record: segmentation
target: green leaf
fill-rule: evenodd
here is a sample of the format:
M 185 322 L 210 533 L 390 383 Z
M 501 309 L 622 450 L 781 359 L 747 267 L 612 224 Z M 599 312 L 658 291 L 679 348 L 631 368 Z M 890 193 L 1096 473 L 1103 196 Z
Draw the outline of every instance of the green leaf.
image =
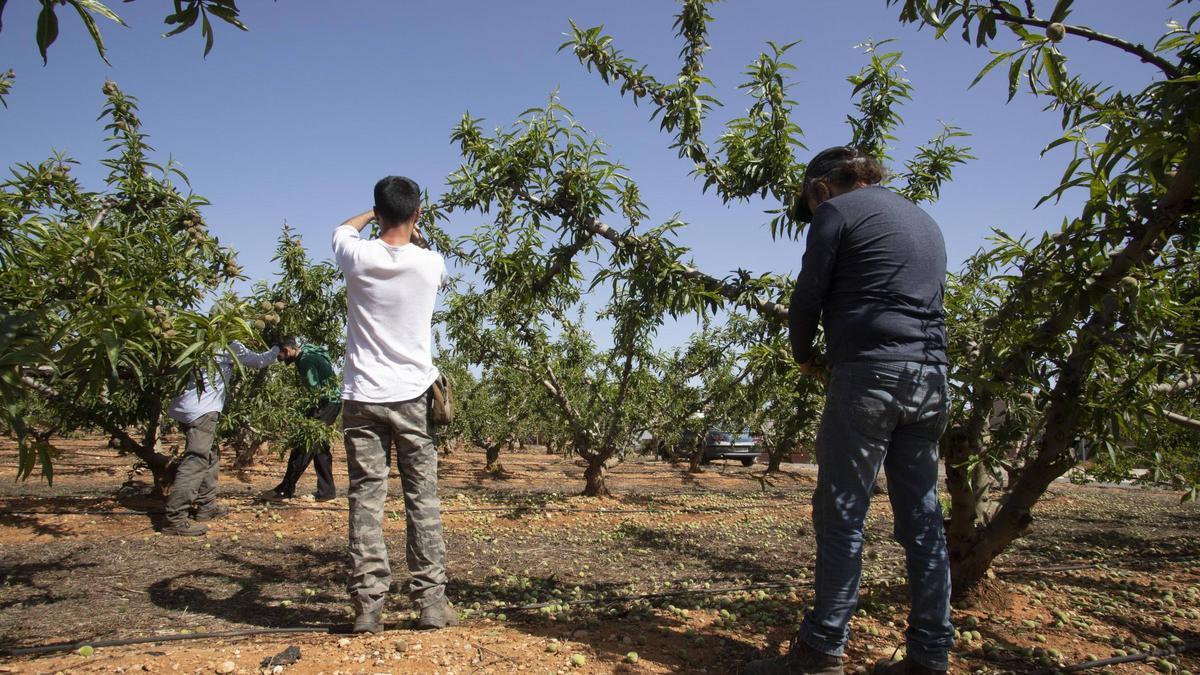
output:
M 78 8 L 82 8 L 99 15 L 123 26 L 127 25 L 119 16 L 104 4 L 98 0 L 69 0 Z
M 238 19 L 238 11 L 236 7 L 230 6 L 213 5 L 208 8 L 208 12 L 243 31 L 248 31 L 247 27 Z
M 1000 52 L 980 71 L 968 87 L 968 89 L 972 88 L 992 69 L 1007 58 L 1011 57 L 1016 52 Z
M 205 342 L 199 341 L 190 345 L 182 352 L 176 358 L 171 365 L 176 368 L 180 367 L 189 357 L 199 349 L 205 346 Z
M 213 32 L 207 12 L 202 12 L 202 34 L 205 39 L 204 57 L 206 58 L 210 52 L 212 48 L 214 40 Z
M 1070 13 L 1071 6 L 1074 0 L 1058 0 L 1049 20 L 1056 23 L 1064 21 Z
M 54 475 L 53 464 L 50 452 L 52 448 L 50 444 L 44 441 L 38 441 L 37 446 L 38 455 L 42 468 L 43 474 L 47 480 L 47 484 L 53 486 L 53 479 Z
M 70 3 L 76 10 L 92 38 L 96 47 L 100 57 L 106 64 L 111 65 L 106 56 L 106 51 L 102 37 L 98 28 L 93 18 L 85 8 L 83 4 L 86 0 L 74 0 Z
M 1063 94 L 1063 83 L 1065 79 L 1065 75 L 1062 68 L 1062 56 L 1052 48 L 1044 45 L 1041 49 L 1043 63 L 1051 89 L 1055 95 L 1060 96 Z
M 1028 50 L 1011 63 L 1008 76 L 1009 82 L 1008 101 L 1011 102 L 1014 97 L 1019 85 L 1023 64 L 1028 52 Z
M 38 18 L 36 39 L 44 64 L 48 63 L 47 50 L 58 37 L 58 20 L 55 14 L 54 0 L 42 0 L 43 6 Z

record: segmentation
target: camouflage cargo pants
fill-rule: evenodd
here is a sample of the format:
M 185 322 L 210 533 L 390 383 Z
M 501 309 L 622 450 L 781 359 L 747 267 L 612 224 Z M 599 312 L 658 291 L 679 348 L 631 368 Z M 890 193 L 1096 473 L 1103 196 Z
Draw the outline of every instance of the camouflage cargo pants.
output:
M 413 400 L 389 403 L 344 402 L 343 425 L 349 472 L 349 524 L 350 572 L 348 590 L 357 612 L 370 612 L 383 603 L 391 583 L 391 570 L 383 533 L 384 507 L 387 494 L 388 455 L 394 443 L 404 496 L 406 523 L 406 558 L 411 578 L 408 595 L 419 608 L 442 600 L 446 583 L 445 548 L 437 487 L 437 456 L 429 428 L 427 396 L 423 395 Z
M 175 479 L 166 502 L 165 517 L 169 525 L 181 525 L 187 520 L 190 509 L 194 507 L 198 512 L 211 508 L 216 499 L 219 468 L 219 449 L 214 442 L 219 413 L 213 412 L 201 416 L 189 424 L 180 425 L 186 437 L 185 453 L 178 467 Z

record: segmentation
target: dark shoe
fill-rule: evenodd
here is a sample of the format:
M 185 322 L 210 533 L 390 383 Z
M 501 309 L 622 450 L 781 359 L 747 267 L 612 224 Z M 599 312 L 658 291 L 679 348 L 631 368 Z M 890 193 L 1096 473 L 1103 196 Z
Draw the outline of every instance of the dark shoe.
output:
M 292 498 L 291 494 L 283 492 L 278 489 L 271 489 L 258 494 L 258 499 L 269 501 L 279 501 Z
M 161 529 L 162 534 L 177 536 L 200 536 L 205 534 L 209 528 L 204 525 L 187 520 L 182 523 L 167 525 Z
M 432 630 L 458 625 L 458 613 L 445 598 L 421 609 L 417 625 L 418 630 Z
M 371 611 L 361 612 L 356 615 L 352 630 L 353 633 L 380 633 L 383 629 L 383 624 L 381 619 L 383 607 L 382 602 L 375 610 Z
M 198 522 L 205 522 L 223 518 L 230 513 L 230 508 L 225 505 L 216 505 L 205 510 L 197 512 L 194 519 Z
M 938 675 L 947 673 L 947 669 L 933 669 L 917 663 L 905 657 L 903 661 L 896 661 L 888 659 L 877 661 L 872 671 L 872 675 Z
M 806 644 L 798 638 L 794 638 L 789 652 L 781 656 L 751 661 L 744 668 L 745 675 L 843 675 L 842 658 L 820 652 Z
M 320 502 L 327 502 L 336 499 L 336 494 L 326 496 L 318 494 L 314 495 L 315 501 Z

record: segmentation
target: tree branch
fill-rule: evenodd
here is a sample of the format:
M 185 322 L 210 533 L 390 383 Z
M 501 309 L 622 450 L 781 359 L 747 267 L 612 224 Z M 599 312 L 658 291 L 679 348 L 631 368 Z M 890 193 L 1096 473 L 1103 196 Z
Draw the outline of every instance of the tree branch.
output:
M 1200 431 L 1200 420 L 1191 418 L 1164 409 L 1163 414 L 1166 419 L 1180 426 L 1196 431 Z
M 1010 349 L 1009 356 L 1000 365 L 991 369 L 994 374 L 1020 372 L 1022 363 L 1030 352 L 1036 353 L 1040 346 L 1067 332 L 1074 325 L 1082 308 L 1092 307 L 1112 291 L 1123 278 L 1137 265 L 1144 264 L 1158 256 L 1164 243 L 1164 235 L 1174 234 L 1191 201 L 1196 184 L 1196 175 L 1191 166 L 1191 156 L 1184 158 L 1174 179 L 1152 213 L 1147 218 L 1130 226 L 1130 233 L 1125 245 L 1110 256 L 1108 264 L 1089 285 L 1076 293 L 1061 299 L 1057 309 L 1039 324 L 1019 348 Z M 978 359 L 975 368 L 977 374 L 988 367 L 991 345 L 985 347 L 985 357 Z M 1001 310 L 994 317 L 1001 328 L 1007 313 Z
M 1200 384 L 1200 374 L 1191 374 L 1173 383 L 1164 383 L 1152 386 L 1151 391 L 1155 393 L 1171 394 L 1181 392 L 1187 390 Z
M 532 290 L 535 295 L 541 295 L 557 275 L 570 264 L 573 259 L 592 239 L 592 232 L 577 232 L 576 237 L 569 246 L 559 249 L 554 256 L 551 264 L 539 279 L 532 285 Z
M 541 383 L 558 403 L 568 421 L 577 440 L 577 446 L 581 445 L 578 441 L 586 439 L 586 432 L 577 413 L 549 364 L 545 364 L 544 369 L 545 377 L 541 379 Z M 585 457 L 590 455 L 590 447 L 577 447 L 576 451 Z
M 754 296 L 746 296 L 744 286 L 723 281 L 702 272 L 692 266 L 684 266 L 683 277 L 699 282 L 707 289 L 718 293 L 722 296 L 738 304 L 757 311 L 771 319 L 786 321 L 788 312 L 787 307 L 780 303 L 773 302 Z M 637 245 L 629 236 L 621 234 L 598 219 L 594 219 L 587 227 L 588 231 L 607 240 L 615 246 L 625 248 Z
M 1066 33 L 1078 36 L 1088 40 L 1110 45 L 1137 57 L 1143 62 L 1156 66 L 1170 79 L 1176 79 L 1180 77 L 1181 73 L 1178 67 L 1148 49 L 1144 45 L 1131 43 L 1115 36 L 1099 32 L 1083 26 L 1069 25 L 1064 25 Z M 990 9 L 993 17 L 1004 22 L 1036 27 L 1045 28 L 1051 25 L 1050 21 L 1024 17 L 1008 13 L 997 6 L 994 0 Z
M 101 420 L 100 425 L 103 430 L 116 440 L 122 449 L 135 455 L 144 461 L 157 471 L 167 466 L 170 462 L 170 458 L 155 451 L 153 447 L 148 447 L 137 442 L 124 429 Z M 44 383 L 38 381 L 23 373 L 19 379 L 25 386 L 34 391 L 61 404 L 69 405 L 69 401 L 54 388 Z

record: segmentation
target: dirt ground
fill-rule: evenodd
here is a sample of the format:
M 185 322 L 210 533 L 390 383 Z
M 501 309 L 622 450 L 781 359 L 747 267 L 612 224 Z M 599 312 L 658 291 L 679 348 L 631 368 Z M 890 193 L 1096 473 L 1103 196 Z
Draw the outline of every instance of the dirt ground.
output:
M 403 501 L 390 501 L 388 538 L 397 582 L 384 633 L 365 637 L 341 634 L 350 620 L 345 591 L 346 499 L 323 503 L 302 499 L 266 504 L 254 496 L 278 482 L 284 464 L 273 458 L 238 475 L 230 470 L 222 475 L 223 499 L 234 511 L 199 538 L 165 537 L 154 530 L 161 503 L 146 497 L 148 477 L 129 474 L 130 461 L 95 439 L 64 442 L 52 487 L 41 480 L 17 481 L 14 445 L 0 440 L 0 651 L 72 642 L 72 651 L 0 657 L 0 672 L 264 672 L 260 663 L 292 645 L 300 649 L 300 661 L 265 673 L 737 673 L 744 661 L 785 646 L 810 597 L 814 542 L 809 521 L 813 476 L 797 469 L 762 481 L 762 468 L 715 464 L 697 476 L 656 460 L 634 459 L 614 469 L 609 484 L 617 496 L 601 499 L 574 496 L 583 486 L 581 465 L 536 450 L 503 456 L 504 477 L 483 473 L 483 452 L 458 451 L 442 459 L 441 477 L 452 599 L 465 613 L 461 626 L 436 632 L 413 632 L 411 607 L 403 594 Z M 1200 508 L 1166 492 L 1055 485 L 1027 538 L 1001 558 L 986 602 L 954 610 L 961 637 L 952 657 L 953 672 L 1024 672 L 1200 639 Z M 891 541 L 890 507 L 880 495 L 868 523 L 862 600 L 852 628 L 848 673 L 891 655 L 902 645 L 907 603 L 902 550 Z M 1200 671 L 1200 654 L 1193 652 L 1165 661 L 1114 666 L 1107 673 Z M 185 639 L 198 633 L 310 626 L 313 632 Z M 77 651 L 78 644 L 147 637 L 157 642 Z M 346 486 L 343 457 L 334 451 L 338 487 Z M 311 492 L 315 479 L 310 471 L 299 488 Z

